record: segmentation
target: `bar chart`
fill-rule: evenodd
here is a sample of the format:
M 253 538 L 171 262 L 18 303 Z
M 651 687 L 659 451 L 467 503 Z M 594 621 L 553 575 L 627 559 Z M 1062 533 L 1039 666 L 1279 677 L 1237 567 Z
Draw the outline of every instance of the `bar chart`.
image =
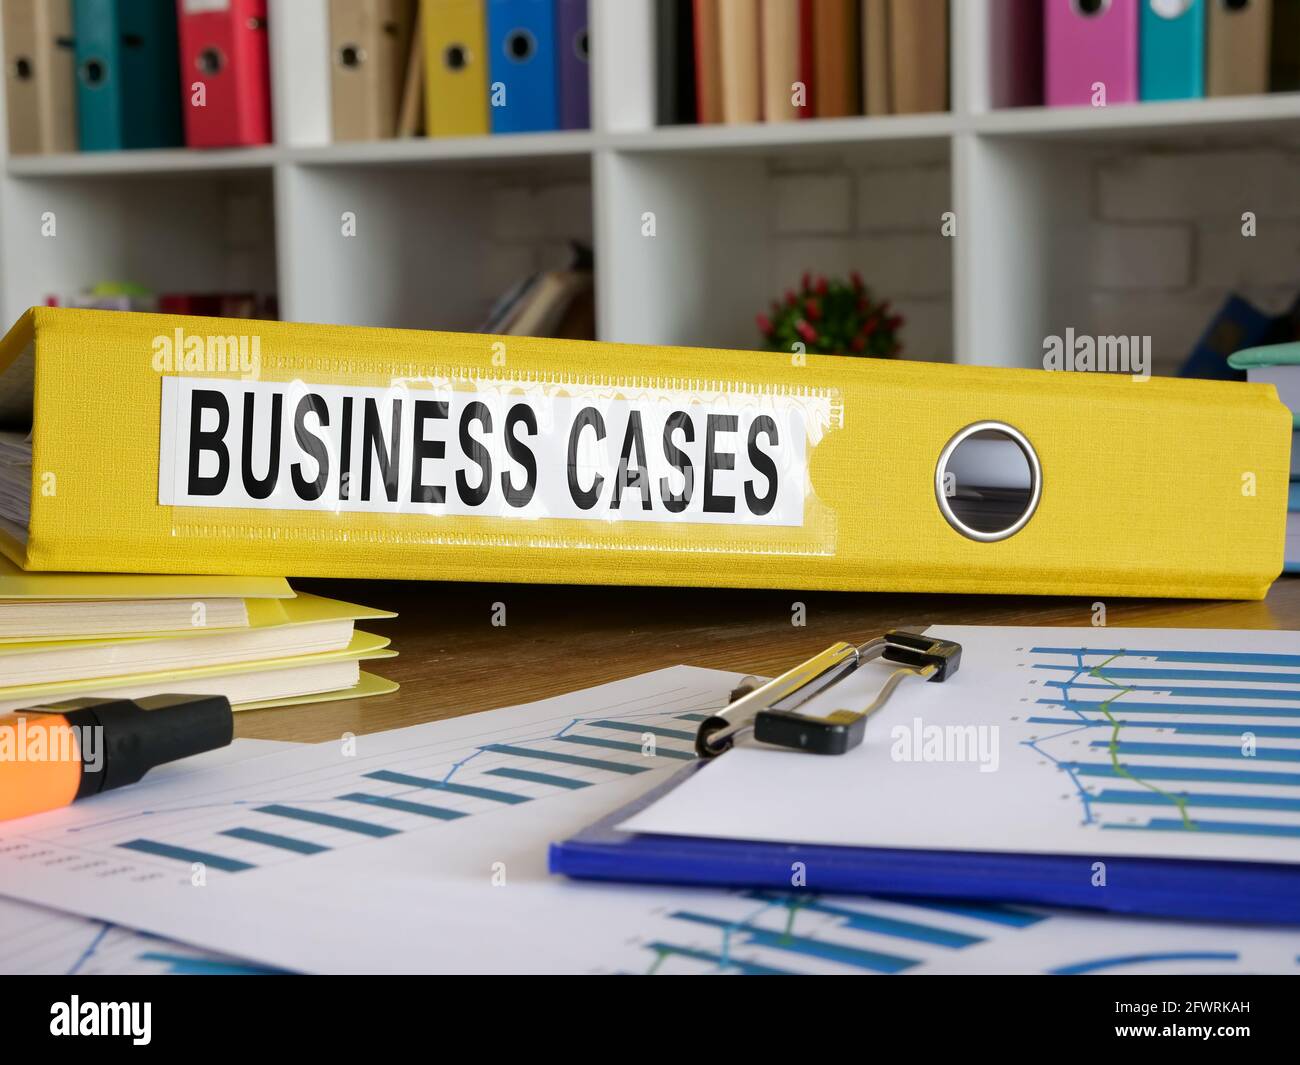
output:
M 1008 936 L 1048 919 L 1046 915 L 1011 906 L 897 900 L 748 891 L 728 895 L 716 892 L 698 893 L 687 906 L 666 908 L 660 916 L 657 934 L 645 938 L 640 948 L 647 964 L 639 971 L 648 974 L 831 975 L 848 973 L 890 975 L 905 973 L 929 965 L 943 965 L 946 956 L 999 936 Z
M 1029 734 L 1020 740 L 1069 780 L 1082 822 L 1105 832 L 1196 833 L 1288 839 L 1300 838 L 1300 654 L 1124 647 L 1111 638 L 1102 646 L 1033 646 L 1025 648 L 1031 681 L 1033 710 L 1020 721 Z
M 382 752 L 368 753 L 364 736 L 355 757 L 338 752 L 333 744 L 321 745 L 294 770 L 249 789 L 220 783 L 201 794 L 189 789 L 178 799 L 155 805 L 145 802 L 125 816 L 115 813 L 100 821 L 79 819 L 74 829 L 49 829 L 5 845 L 35 852 L 48 847 L 55 860 L 67 860 L 65 848 L 74 848 L 90 877 L 131 881 L 158 876 L 234 876 L 351 848 L 589 789 L 660 770 L 666 772 L 693 760 L 694 727 L 715 705 L 716 693 L 682 688 L 658 692 L 586 715 L 564 712 L 450 741 L 417 725 L 409 743 L 389 742 Z

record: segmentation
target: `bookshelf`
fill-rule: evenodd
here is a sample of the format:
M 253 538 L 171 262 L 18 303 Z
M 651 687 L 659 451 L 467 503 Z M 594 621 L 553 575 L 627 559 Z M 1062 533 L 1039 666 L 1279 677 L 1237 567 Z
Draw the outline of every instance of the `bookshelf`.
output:
M 1300 287 L 1300 184 L 1288 184 L 1300 171 L 1300 93 L 1077 109 L 999 108 L 997 26 L 1005 14 L 998 0 L 955 0 L 951 5 L 951 112 L 740 126 L 654 127 L 652 0 L 592 0 L 592 131 L 330 144 L 326 0 L 270 0 L 276 144 L 251 150 L 174 150 L 12 157 L 0 153 L 0 295 L 7 320 L 46 297 L 101 280 L 129 280 L 163 288 L 255 288 L 277 292 L 282 318 L 468 330 L 514 277 L 562 258 L 570 238 L 594 242 L 599 335 L 614 341 L 757 347 L 753 316 L 805 270 L 834 272 L 856 267 L 909 317 L 903 333 L 908 356 L 997 365 L 1038 365 L 1044 336 L 1065 331 L 1155 333 L 1158 369 L 1176 361 L 1187 331 L 1197 332 L 1232 286 L 1279 297 L 1287 289 L 1287 241 L 1295 244 L 1289 289 Z M 1243 209 L 1230 176 L 1176 219 L 1155 202 L 1142 217 L 1143 184 L 1162 159 L 1203 160 L 1215 175 L 1244 152 L 1270 239 L 1217 257 Z M 956 213 L 956 237 L 940 235 L 941 214 Z M 342 213 L 356 214 L 357 235 L 342 235 Z M 56 236 L 41 235 L 45 212 L 55 212 Z M 642 235 L 646 212 L 654 213 L 654 236 Z M 1204 180 L 1189 163 L 1186 182 Z

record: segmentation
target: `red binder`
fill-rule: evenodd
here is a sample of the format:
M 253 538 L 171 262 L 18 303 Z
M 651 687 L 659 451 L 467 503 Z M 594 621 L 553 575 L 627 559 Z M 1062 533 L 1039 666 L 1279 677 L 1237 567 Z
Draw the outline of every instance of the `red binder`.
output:
M 177 0 L 181 65 L 181 91 L 187 144 L 192 147 L 226 147 L 265 144 L 271 141 L 270 75 L 267 30 L 267 0 Z

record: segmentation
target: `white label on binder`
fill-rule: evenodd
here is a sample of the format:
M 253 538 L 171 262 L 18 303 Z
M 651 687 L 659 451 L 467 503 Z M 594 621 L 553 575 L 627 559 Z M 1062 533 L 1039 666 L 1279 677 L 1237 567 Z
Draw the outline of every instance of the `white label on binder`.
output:
M 481 380 L 456 388 L 417 380 L 387 388 L 181 377 L 164 377 L 159 458 L 159 503 L 170 506 L 476 516 L 529 520 L 545 518 L 736 525 L 803 526 L 810 446 L 830 423 L 829 399 L 755 391 L 713 393 Z

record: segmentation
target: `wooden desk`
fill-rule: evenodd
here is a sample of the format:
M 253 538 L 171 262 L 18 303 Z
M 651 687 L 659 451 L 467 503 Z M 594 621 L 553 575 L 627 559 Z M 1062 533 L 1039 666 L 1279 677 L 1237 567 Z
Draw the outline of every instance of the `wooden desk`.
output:
M 681 664 L 775 675 L 841 638 L 862 642 L 892 628 L 930 624 L 1091 625 L 1094 599 L 726 591 L 392 582 L 294 582 L 302 589 L 400 612 L 399 619 L 365 626 L 390 638 L 401 657 L 374 663 L 374 671 L 401 683 L 401 691 L 389 696 L 238 714 L 235 733 L 240 736 L 311 742 L 405 726 L 534 700 L 672 665 Z M 1144 626 L 1300 629 L 1300 578 L 1283 577 L 1263 602 L 1107 600 L 1107 626 Z M 806 625 L 792 626 L 793 604 L 804 603 Z M 496 603 L 505 604 L 505 626 L 492 625 Z

